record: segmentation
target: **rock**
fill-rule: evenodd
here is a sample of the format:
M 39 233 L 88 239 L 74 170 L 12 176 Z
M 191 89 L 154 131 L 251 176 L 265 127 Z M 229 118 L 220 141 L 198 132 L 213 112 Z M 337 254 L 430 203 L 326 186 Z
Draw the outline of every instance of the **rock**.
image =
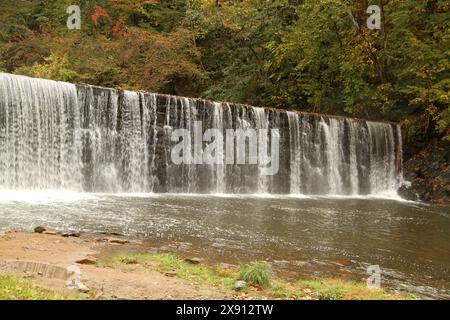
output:
M 37 233 L 42 233 L 47 230 L 46 229 L 46 228 L 42 226 L 36 226 L 38 227 L 34 228 L 34 232 Z
M 246 282 L 241 280 L 235 282 L 234 287 L 237 290 L 242 290 L 248 288 L 248 286 Z
M 449 141 L 437 140 L 432 142 L 422 150 L 404 163 L 404 178 L 411 183 L 406 186 L 402 186 L 398 191 L 399 195 L 407 200 L 420 201 L 428 201 L 442 205 L 449 205 L 448 196 L 449 190 L 448 183 L 450 176 L 450 168 L 448 159 L 450 155 Z
M 398 194 L 404 199 L 412 201 L 416 201 L 420 200 L 420 197 L 418 193 L 416 193 L 414 189 L 410 187 L 404 186 L 403 186 L 398 189 Z
M 409 172 L 404 175 L 404 180 L 408 181 L 412 181 L 418 177 L 418 174 L 415 172 Z
M 199 258 L 194 257 L 192 258 L 185 258 L 184 261 L 188 263 L 196 265 L 201 263 L 204 260 Z
M 121 239 L 109 239 L 109 241 L 108 239 L 109 243 L 116 244 L 127 244 L 131 242 L 129 240 Z
M 76 263 L 80 264 L 89 265 L 93 265 L 97 263 L 97 258 L 92 256 L 88 256 L 86 257 L 76 261 Z
M 165 276 L 170 277 L 175 277 L 176 275 L 176 273 L 172 272 L 168 272 L 164 273 Z
M 61 236 L 64 237 L 80 237 L 80 233 L 76 232 L 64 232 L 66 233 L 62 233 Z

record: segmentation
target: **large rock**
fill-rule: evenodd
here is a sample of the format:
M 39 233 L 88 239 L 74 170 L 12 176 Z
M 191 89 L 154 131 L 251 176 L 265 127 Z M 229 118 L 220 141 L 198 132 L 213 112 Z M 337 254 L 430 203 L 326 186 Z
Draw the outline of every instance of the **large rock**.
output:
M 450 143 L 445 141 L 435 141 L 426 148 L 404 163 L 404 177 L 407 183 L 398 190 L 400 196 L 408 200 L 416 201 L 420 200 L 442 205 L 450 205 L 449 199 L 450 197 L 450 175 L 449 156 Z
M 65 232 L 60 235 L 63 237 L 80 237 L 80 233 L 76 232 Z
M 239 280 L 240 281 L 236 281 L 234 285 L 235 290 L 246 290 L 244 289 L 248 288 L 248 284 L 245 281 Z
M 46 228 L 42 226 L 38 226 L 34 228 L 34 232 L 38 233 L 42 233 L 46 231 Z
M 86 257 L 76 261 L 76 263 L 80 264 L 89 265 L 95 265 L 97 262 L 97 258 L 92 256 L 88 256 Z

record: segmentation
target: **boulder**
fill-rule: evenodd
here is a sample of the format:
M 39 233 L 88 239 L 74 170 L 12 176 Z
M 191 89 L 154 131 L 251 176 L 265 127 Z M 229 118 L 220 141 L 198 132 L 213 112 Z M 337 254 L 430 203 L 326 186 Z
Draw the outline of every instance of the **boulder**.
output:
M 63 237 L 80 237 L 80 233 L 76 232 L 65 232 L 60 235 Z
M 405 180 L 411 182 L 403 186 L 398 191 L 399 195 L 407 200 L 420 201 L 428 201 L 436 204 L 445 205 L 449 205 L 448 197 L 449 191 L 448 183 L 450 176 L 450 168 L 449 164 L 450 150 L 450 143 L 442 140 L 436 140 L 431 143 L 424 149 L 409 159 L 404 164 L 404 176 Z
M 38 226 L 34 228 L 34 232 L 37 233 L 42 233 L 47 230 L 46 229 L 46 228 L 42 226 Z
M 86 257 L 76 261 L 76 263 L 80 264 L 89 265 L 95 265 L 97 262 L 97 258 L 92 256 L 88 256 Z
M 248 288 L 248 286 L 246 282 L 241 280 L 235 282 L 234 287 L 237 290 L 243 290 L 247 288 Z

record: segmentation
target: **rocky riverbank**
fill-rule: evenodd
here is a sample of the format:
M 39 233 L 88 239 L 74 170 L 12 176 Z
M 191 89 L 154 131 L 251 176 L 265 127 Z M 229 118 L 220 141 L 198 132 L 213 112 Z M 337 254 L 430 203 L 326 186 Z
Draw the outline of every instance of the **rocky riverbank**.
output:
M 215 299 L 241 300 L 260 299 L 403 299 L 413 298 L 405 293 L 399 293 L 367 288 L 365 282 L 356 282 L 343 279 L 300 279 L 296 281 L 289 281 L 278 277 L 272 273 L 265 262 L 256 262 L 238 266 L 217 262 L 213 265 L 204 263 L 204 259 L 193 257 L 180 257 L 172 253 L 149 252 L 139 240 L 125 238 L 118 235 L 89 235 L 74 233 L 63 233 L 36 227 L 36 233 L 28 233 L 11 231 L 0 233 L 0 299 L 182 299 L 194 300 Z
M 436 204 L 449 206 L 450 188 L 450 142 L 440 140 L 436 140 L 419 153 L 404 163 L 404 176 L 406 183 L 400 188 L 399 193 L 402 197 L 409 200 L 430 202 Z

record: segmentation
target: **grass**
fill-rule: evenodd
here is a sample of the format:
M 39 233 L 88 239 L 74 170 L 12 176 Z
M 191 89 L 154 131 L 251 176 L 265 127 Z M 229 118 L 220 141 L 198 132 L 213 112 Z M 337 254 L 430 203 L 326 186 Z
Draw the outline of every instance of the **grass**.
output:
M 172 274 L 177 277 L 191 282 L 197 285 L 204 284 L 210 285 L 216 287 L 221 287 L 223 286 L 229 288 L 234 284 L 233 279 L 235 276 L 233 270 L 219 268 L 213 269 L 201 264 L 194 264 L 186 262 L 173 253 L 165 253 L 151 254 L 145 253 L 143 254 L 123 255 L 108 257 L 100 262 L 100 265 L 109 266 L 116 266 L 122 264 L 128 265 L 135 264 L 145 265 L 151 262 L 156 262 L 158 271 L 165 274 Z
M 123 256 L 125 257 L 121 257 L 120 261 L 121 263 L 129 265 L 130 264 L 138 264 L 139 262 L 139 261 L 138 257 L 134 256 Z
M 62 295 L 51 290 L 45 289 L 35 285 L 29 280 L 24 280 L 18 277 L 10 275 L 0 275 L 0 300 L 66 300 L 79 299 L 82 297 L 76 296 L 72 296 Z
M 245 281 L 250 284 L 262 288 L 268 288 L 270 285 L 270 271 L 268 265 L 264 262 L 253 262 L 240 267 L 239 280 Z
M 253 262 L 237 268 L 230 268 L 210 267 L 205 265 L 186 262 L 173 253 L 165 253 L 151 254 L 145 253 L 141 254 L 122 255 L 107 257 L 99 263 L 104 266 L 114 267 L 137 264 L 155 268 L 160 272 L 186 280 L 197 285 L 208 285 L 224 292 L 234 292 L 238 291 L 247 293 L 251 292 L 252 296 L 256 298 L 267 297 L 277 299 L 296 299 L 343 300 L 381 300 L 411 299 L 415 297 L 387 292 L 381 289 L 370 289 L 366 287 L 365 283 L 349 281 L 340 279 L 313 279 L 290 282 L 273 276 L 267 263 L 263 262 Z M 240 290 L 235 290 L 234 285 L 238 279 L 247 282 L 250 286 Z
M 270 292 L 272 296 L 276 299 L 289 300 L 297 300 L 301 299 L 305 297 L 305 293 L 297 288 L 293 288 L 288 285 L 288 284 L 279 282 L 281 283 L 279 283 L 273 284 L 270 288 Z
M 296 286 L 311 290 L 314 297 L 320 300 L 387 300 L 410 299 L 414 299 L 414 296 L 408 296 L 391 293 L 389 293 L 382 289 L 370 289 L 363 283 L 351 281 L 346 281 L 339 279 L 319 279 L 317 280 L 298 281 Z

